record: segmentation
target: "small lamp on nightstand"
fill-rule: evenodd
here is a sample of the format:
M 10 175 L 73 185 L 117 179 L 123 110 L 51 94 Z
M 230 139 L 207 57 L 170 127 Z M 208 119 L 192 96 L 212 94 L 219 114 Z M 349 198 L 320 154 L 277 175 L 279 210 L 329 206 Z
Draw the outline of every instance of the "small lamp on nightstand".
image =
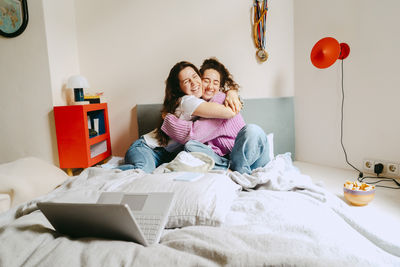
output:
M 69 78 L 67 84 L 67 88 L 75 89 L 74 90 L 74 101 L 77 102 L 83 102 L 84 100 L 84 95 L 83 88 L 89 88 L 89 84 L 86 78 L 80 75 L 74 75 Z

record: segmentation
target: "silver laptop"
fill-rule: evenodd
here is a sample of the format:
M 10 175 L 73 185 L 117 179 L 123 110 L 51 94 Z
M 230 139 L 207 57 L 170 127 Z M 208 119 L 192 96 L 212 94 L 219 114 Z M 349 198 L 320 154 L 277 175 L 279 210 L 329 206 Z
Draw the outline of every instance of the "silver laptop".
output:
M 167 222 L 173 199 L 173 193 L 168 192 L 156 193 L 144 193 L 126 194 L 122 192 L 103 192 L 96 203 L 68 203 L 46 202 L 37 203 L 38 207 L 57 231 L 62 234 L 68 235 L 72 237 L 96 237 L 132 241 L 147 246 L 159 242 L 163 230 Z

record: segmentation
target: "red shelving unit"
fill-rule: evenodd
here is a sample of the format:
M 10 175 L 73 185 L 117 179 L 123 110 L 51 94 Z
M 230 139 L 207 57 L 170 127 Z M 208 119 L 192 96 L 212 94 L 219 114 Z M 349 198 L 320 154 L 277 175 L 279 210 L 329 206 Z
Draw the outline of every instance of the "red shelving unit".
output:
M 98 104 L 76 105 L 66 106 L 58 106 L 54 107 L 54 112 L 57 140 L 60 168 L 68 169 L 68 174 L 72 173 L 71 168 L 86 168 L 94 165 L 105 159 L 111 155 L 111 147 L 109 129 L 108 112 L 106 103 Z M 90 129 L 95 130 L 97 134 L 88 132 Z

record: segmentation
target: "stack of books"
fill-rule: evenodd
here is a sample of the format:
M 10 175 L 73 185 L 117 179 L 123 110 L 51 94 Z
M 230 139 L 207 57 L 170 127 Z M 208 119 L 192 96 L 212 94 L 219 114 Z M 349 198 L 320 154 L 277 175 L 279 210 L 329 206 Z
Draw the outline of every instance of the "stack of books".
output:
M 84 97 L 84 101 L 88 101 L 91 104 L 100 103 L 104 103 L 106 102 L 103 96 L 97 95 L 85 95 Z

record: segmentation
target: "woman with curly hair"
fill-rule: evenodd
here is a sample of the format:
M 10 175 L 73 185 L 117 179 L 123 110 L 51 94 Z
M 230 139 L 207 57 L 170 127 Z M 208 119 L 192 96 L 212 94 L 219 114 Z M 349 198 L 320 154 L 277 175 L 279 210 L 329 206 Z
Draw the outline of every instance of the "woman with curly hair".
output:
M 244 121 L 241 115 L 239 114 L 232 118 L 222 120 L 201 118 L 195 121 L 187 121 L 181 120 L 173 114 L 168 114 L 165 118 L 161 129 L 173 139 L 184 145 L 184 150 L 188 152 L 202 152 L 212 157 L 215 162 L 215 169 L 226 169 L 230 168 L 231 170 L 249 174 L 252 170 L 266 165 L 271 160 L 269 154 L 268 138 L 264 131 L 258 126 L 254 124 L 245 125 Z M 200 69 L 203 86 L 203 93 L 202 98 L 207 101 L 211 99 L 217 102 L 222 102 L 225 98 L 224 90 L 231 89 L 238 90 L 239 86 L 233 79 L 231 74 L 224 65 L 214 58 L 205 59 Z

